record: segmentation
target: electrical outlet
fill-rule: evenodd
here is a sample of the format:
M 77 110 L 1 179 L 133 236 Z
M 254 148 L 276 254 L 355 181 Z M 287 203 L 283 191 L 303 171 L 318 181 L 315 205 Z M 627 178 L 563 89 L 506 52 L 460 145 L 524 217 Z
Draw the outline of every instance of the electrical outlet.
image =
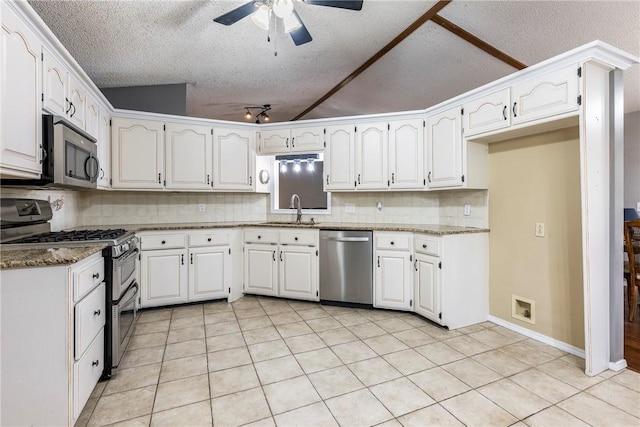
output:
M 355 204 L 353 203 L 345 203 L 345 213 L 355 213 L 356 209 L 355 208 Z
M 536 223 L 535 228 L 535 236 L 538 237 L 544 237 L 545 235 L 545 228 L 544 223 Z
M 204 203 L 200 203 L 199 205 L 198 203 L 198 212 L 202 212 L 201 213 L 206 211 L 206 205 Z
M 379 201 L 376 203 L 377 213 L 382 213 L 383 211 L 383 206 L 382 202 Z
M 470 204 L 465 204 L 464 207 L 464 216 L 470 216 L 471 214 L 471 208 Z

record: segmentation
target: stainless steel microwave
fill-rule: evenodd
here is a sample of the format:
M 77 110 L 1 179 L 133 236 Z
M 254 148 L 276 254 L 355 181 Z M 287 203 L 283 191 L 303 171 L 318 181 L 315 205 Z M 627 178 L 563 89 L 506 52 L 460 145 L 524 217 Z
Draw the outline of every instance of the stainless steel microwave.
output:
M 43 142 L 42 146 L 43 152 L 43 157 L 42 161 L 43 167 L 41 178 L 36 180 L 4 179 L 0 181 L 0 185 L 7 186 L 22 186 L 55 187 L 78 189 L 97 189 L 97 181 L 100 170 L 100 165 L 97 156 L 97 148 L 95 139 L 60 116 L 48 115 L 43 115 Z

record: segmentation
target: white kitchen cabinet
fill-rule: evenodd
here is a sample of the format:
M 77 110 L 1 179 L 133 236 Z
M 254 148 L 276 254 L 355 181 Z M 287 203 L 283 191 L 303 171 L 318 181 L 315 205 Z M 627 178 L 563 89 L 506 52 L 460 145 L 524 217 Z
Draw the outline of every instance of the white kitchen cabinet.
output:
M 389 185 L 388 182 L 388 125 L 385 121 L 378 123 L 373 123 L 359 124 L 356 129 L 356 188 L 360 190 L 374 190 L 387 189 Z
M 578 101 L 579 89 L 579 65 L 573 65 L 541 75 L 524 82 L 516 84 L 511 88 L 511 103 L 512 123 L 517 124 L 553 116 L 577 110 L 579 105 Z
M 389 122 L 389 139 L 388 156 L 390 189 L 421 189 L 425 187 L 424 162 L 425 158 L 424 143 L 424 131 L 425 121 L 421 119 L 412 119 L 408 120 L 397 120 Z
M 231 291 L 232 275 L 232 264 L 230 242 L 230 233 L 225 230 L 215 231 L 199 231 L 189 233 L 189 271 L 188 298 L 190 302 L 214 299 L 228 298 Z
M 439 258 L 429 255 L 427 255 L 416 252 L 414 264 L 414 311 L 424 317 L 437 323 L 441 323 L 440 299 L 441 297 L 440 287 L 441 287 L 440 281 Z
M 1 116 L 0 137 L 0 175 L 18 178 L 39 178 L 42 172 L 41 158 L 42 154 L 42 134 L 41 103 L 42 83 L 41 46 L 39 38 L 5 2 L 1 2 L 1 21 L 2 29 L 0 42 L 2 53 L 0 57 L 0 105 Z
M 426 130 L 427 134 L 427 159 L 428 163 L 427 174 L 428 188 L 455 187 L 462 186 L 464 181 L 462 169 L 463 154 L 461 108 L 456 107 L 427 118 Z
M 264 130 L 260 132 L 260 138 L 258 146 L 258 154 L 262 155 L 271 154 L 306 153 L 320 152 L 324 150 L 324 127 L 310 127 L 308 128 L 301 128 Z
M 507 88 L 466 103 L 463 106 L 463 120 L 464 136 L 468 138 L 473 135 L 505 128 L 511 126 L 511 112 L 510 108 L 511 94 L 510 88 Z
M 214 190 L 244 191 L 255 191 L 255 149 L 256 133 L 253 131 L 219 128 L 214 128 L 213 156 L 214 160 L 213 183 Z
M 318 296 L 318 249 L 314 247 L 288 246 L 280 246 L 279 287 L 279 296 L 294 299 L 304 299 L 317 300 Z
M 100 108 L 99 131 L 99 137 L 97 142 L 98 156 L 100 167 L 100 172 L 97 183 L 98 187 L 104 189 L 109 189 L 111 185 L 111 118 L 109 113 L 106 109 Z
M 247 243 L 244 247 L 244 293 L 278 296 L 278 283 L 277 244 Z
M 87 93 L 86 100 L 87 98 L 86 107 L 86 116 L 85 131 L 90 135 L 94 137 L 97 141 L 101 138 L 100 127 L 101 110 L 100 106 L 95 98 Z
M 401 310 L 412 310 L 413 298 L 413 283 L 411 271 L 411 263 L 413 259 L 412 250 L 412 235 L 408 233 L 398 233 L 376 232 L 374 236 L 375 245 L 374 258 L 375 277 L 374 282 L 374 306 L 378 308 L 385 308 Z
M 141 252 L 141 307 L 148 307 L 184 303 L 188 301 L 187 293 L 188 271 L 186 263 L 187 251 L 183 248 L 179 249 L 149 250 Z
M 2 362 L 2 374 L 0 378 L 0 387 L 2 391 L 2 406 L 0 414 L 0 425 L 74 425 L 104 369 L 105 286 L 102 275 L 98 278 L 84 272 L 103 271 L 103 259 L 100 251 L 74 264 L 0 270 L 0 309 L 2 313 L 0 358 Z
M 167 123 L 165 127 L 165 155 L 166 189 L 187 190 L 211 190 L 212 185 L 213 137 L 212 128 L 207 126 L 187 125 L 172 123 Z
M 43 108 L 53 114 L 64 117 L 79 128 L 85 130 L 87 117 L 87 94 L 85 89 L 72 73 L 68 71 L 66 65 L 46 48 L 42 47 L 42 54 L 43 84 L 42 92 L 43 102 Z
M 324 161 L 324 187 L 325 191 L 338 190 L 354 190 L 356 185 L 355 176 L 355 126 L 350 125 L 328 126 L 326 132 L 326 145 Z
M 112 188 L 117 189 L 163 189 L 164 171 L 164 126 L 162 122 L 112 117 Z

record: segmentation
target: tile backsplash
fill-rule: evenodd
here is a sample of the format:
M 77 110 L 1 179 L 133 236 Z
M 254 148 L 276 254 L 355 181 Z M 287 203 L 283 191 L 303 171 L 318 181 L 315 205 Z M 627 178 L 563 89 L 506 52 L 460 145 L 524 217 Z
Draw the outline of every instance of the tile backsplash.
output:
M 195 222 L 238 222 L 285 221 L 295 219 L 295 215 L 270 213 L 270 196 L 266 194 L 240 193 L 183 193 L 115 191 L 28 190 L 2 188 L 2 197 L 21 197 L 57 200 L 64 200 L 61 209 L 53 212 L 52 227 L 54 231 L 79 226 L 114 226 L 125 224 L 190 223 Z M 332 213 L 328 215 L 304 215 L 304 220 L 314 216 L 317 222 L 428 224 L 438 224 L 474 227 L 488 227 L 488 190 L 456 190 L 452 191 L 416 192 L 388 192 L 332 193 Z M 355 213 L 345 213 L 345 204 L 354 204 Z M 470 204 L 470 216 L 464 216 L 464 204 Z M 378 212 L 377 201 L 382 203 L 382 212 Z M 202 204 L 204 211 L 199 211 Z

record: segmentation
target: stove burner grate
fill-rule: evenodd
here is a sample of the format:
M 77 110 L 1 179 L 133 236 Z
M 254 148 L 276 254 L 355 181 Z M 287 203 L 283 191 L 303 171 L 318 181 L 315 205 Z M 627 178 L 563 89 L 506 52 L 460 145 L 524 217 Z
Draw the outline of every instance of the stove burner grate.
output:
M 53 243 L 58 242 L 81 241 L 115 240 L 126 233 L 126 229 L 111 229 L 103 230 L 98 229 L 94 230 L 86 230 L 64 231 L 43 233 L 20 239 L 10 243 Z

